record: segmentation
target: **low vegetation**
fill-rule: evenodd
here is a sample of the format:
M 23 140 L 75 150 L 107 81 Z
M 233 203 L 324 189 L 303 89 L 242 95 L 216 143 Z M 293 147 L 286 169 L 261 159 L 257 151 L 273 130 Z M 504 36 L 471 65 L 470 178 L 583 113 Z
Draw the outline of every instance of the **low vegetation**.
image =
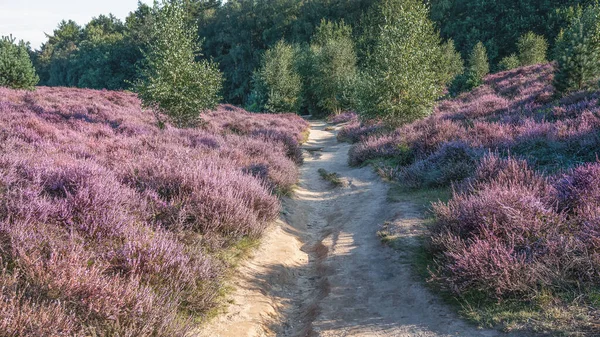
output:
M 308 124 L 294 115 L 272 115 L 250 114 L 238 108 L 223 105 L 203 115 L 205 123 L 201 129 L 179 129 L 167 123 L 163 130 L 157 127 L 152 113 L 142 110 L 139 99 L 131 93 L 40 87 L 34 92 L 0 89 L 0 280 L 2 287 L 0 305 L 0 334 L 9 336 L 104 335 L 135 336 L 183 336 L 215 306 L 222 278 L 228 267 L 227 251 L 259 236 L 266 226 L 280 214 L 277 193 L 284 193 L 296 182 L 298 173 L 295 164 L 301 162 L 299 143 Z
M 331 185 L 336 187 L 340 187 L 345 185 L 345 181 L 341 179 L 341 177 L 335 172 L 329 172 L 326 170 L 322 168 L 321 168 L 317 170 L 322 179 L 328 181 Z
M 501 325 L 508 329 L 531 329 L 556 333 L 575 334 L 596 331 L 593 322 L 597 314 L 600 249 L 596 244 L 600 198 L 595 196 L 600 177 L 600 165 L 597 161 L 600 150 L 600 94 L 595 91 L 574 93 L 557 99 L 553 85 L 554 64 L 530 66 L 487 76 L 480 87 L 454 98 L 440 102 L 431 116 L 386 133 L 368 136 L 354 145 L 350 153 L 350 163 L 356 165 L 374 163 L 406 192 L 454 187 L 450 201 L 434 203 L 432 213 L 434 219 L 425 243 L 429 277 L 438 288 L 459 299 L 468 317 L 486 325 Z M 355 125 L 346 125 L 351 131 Z

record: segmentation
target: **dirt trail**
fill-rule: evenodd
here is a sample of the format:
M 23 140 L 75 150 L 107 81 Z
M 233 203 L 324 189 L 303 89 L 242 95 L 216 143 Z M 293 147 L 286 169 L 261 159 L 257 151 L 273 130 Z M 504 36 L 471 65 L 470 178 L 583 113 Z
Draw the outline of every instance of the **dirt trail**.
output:
M 348 144 L 336 142 L 335 132 L 325 131 L 325 123 L 313 122 L 307 147 L 305 164 L 301 167 L 301 180 L 294 196 L 285 200 L 282 219 L 266 235 L 261 246 L 250 260 L 241 268 L 233 286 L 237 289 L 231 296 L 231 304 L 226 313 L 217 318 L 198 335 L 204 337 L 283 336 L 287 337 L 306 336 L 338 337 L 345 336 L 393 336 L 397 337 L 462 336 L 472 337 L 505 335 L 494 331 L 479 330 L 460 320 L 423 287 L 412 275 L 408 252 L 400 253 L 382 245 L 375 233 L 386 220 L 394 219 L 394 226 L 408 246 L 415 243 L 414 233 L 420 231 L 422 220 L 416 207 L 410 204 L 393 204 L 387 201 L 388 186 L 373 173 L 371 168 L 350 168 L 347 164 Z M 317 172 L 320 168 L 339 174 L 348 185 L 344 187 L 332 188 Z

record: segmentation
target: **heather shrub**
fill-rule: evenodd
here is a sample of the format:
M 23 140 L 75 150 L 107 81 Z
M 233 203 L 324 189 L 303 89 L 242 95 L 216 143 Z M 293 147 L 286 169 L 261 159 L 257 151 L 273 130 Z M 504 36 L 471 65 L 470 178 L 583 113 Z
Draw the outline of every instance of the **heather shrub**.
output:
M 249 98 L 249 110 L 258 112 L 263 111 L 274 113 L 291 112 L 298 112 L 300 103 L 300 96 L 302 88 L 301 78 L 295 67 L 297 52 L 293 46 L 286 43 L 282 40 L 273 47 L 266 51 L 262 59 L 261 67 L 253 74 L 253 90 Z
M 430 248 L 437 258 L 440 266 L 435 275 L 450 289 L 459 294 L 474 290 L 500 297 L 512 295 L 532 295 L 539 286 L 548 286 L 552 283 L 551 275 L 546 273 L 544 268 L 537 266 L 547 259 L 549 243 L 561 230 L 561 216 L 555 210 L 549 196 L 550 186 L 546 181 L 523 164 L 513 159 L 500 159 L 491 155 L 478 168 L 474 179 L 466 190 L 454 193 L 453 199 L 446 204 L 440 203 L 433 205 L 437 223 L 431 228 L 431 237 Z M 520 166 L 521 171 L 513 169 Z
M 200 49 L 200 45 L 197 40 L 197 29 L 189 25 L 183 1 L 164 1 L 160 4 L 156 2 L 153 9 L 153 23 L 150 30 L 150 41 L 144 53 L 145 59 L 139 74 L 139 79 L 133 87 L 146 107 L 150 107 L 169 116 L 177 126 L 193 125 L 198 122 L 198 118 L 201 112 L 214 108 L 219 102 L 222 83 L 222 77 L 216 65 L 207 61 L 195 61 L 196 55 Z
M 501 299 L 517 296 L 521 298 L 532 298 L 542 289 L 571 289 L 591 286 L 597 283 L 600 277 L 598 234 L 598 186 L 600 171 L 598 163 L 581 166 L 550 180 L 529 168 L 525 161 L 510 158 L 502 159 L 495 155 L 488 155 L 481 162 L 472 178 L 455 191 L 452 201 L 433 205 L 437 221 L 432 228 L 429 249 L 436 258 L 437 266 L 432 275 L 448 289 L 458 294 L 463 294 L 474 291 Z
M 343 142 L 355 143 L 365 139 L 370 136 L 374 135 L 383 130 L 383 126 L 379 123 L 371 122 L 361 122 L 357 119 L 352 119 L 349 124 L 346 125 L 338 132 L 337 137 L 338 141 Z
M 0 331 L 13 335 L 185 336 L 215 306 L 227 262 L 220 257 L 224 251 L 246 236 L 256 237 L 279 214 L 279 203 L 273 192 L 288 188 L 297 181 L 298 173 L 293 160 L 298 158 L 298 142 L 303 139 L 308 123 L 297 116 L 252 114 L 238 108 L 223 106 L 208 112 L 202 128 L 181 129 L 167 123 L 160 130 L 152 116 L 143 110 L 137 96 L 124 92 L 39 87 L 34 93 L 0 88 L 0 267 L 0 312 Z
M 567 92 L 585 89 L 596 85 L 595 81 L 600 77 L 600 6 L 597 4 L 586 7 L 583 11 L 577 11 L 577 15 L 573 18 L 566 29 L 562 31 L 557 40 L 555 48 L 555 57 L 558 64 L 554 82 L 557 91 L 563 94 Z
M 593 163 L 577 167 L 557 181 L 556 185 L 556 197 L 558 202 L 559 208 L 568 212 L 580 219 L 584 221 L 596 222 L 600 217 L 600 164 Z
M 412 164 L 416 160 L 415 152 L 409 145 L 402 141 L 397 142 L 394 135 L 381 137 L 373 136 L 368 138 L 352 147 L 349 151 L 349 165 L 354 166 L 362 165 L 373 160 L 390 160 L 397 165 L 404 166 Z
M 157 207 L 155 217 L 161 219 L 161 226 L 168 228 L 176 228 L 197 230 L 206 235 L 217 233 L 229 236 L 238 237 L 245 235 L 259 235 L 266 224 L 278 215 L 277 199 L 266 191 L 259 181 L 233 168 L 209 162 L 196 161 L 194 169 L 189 169 L 185 159 L 181 154 L 173 153 L 171 159 L 167 161 L 160 159 L 149 158 L 143 163 L 131 163 L 128 169 L 129 174 L 125 177 L 128 184 L 142 193 L 150 192 L 150 196 L 158 196 L 158 200 L 150 200 L 155 204 L 150 207 Z
M 0 38 L 0 87 L 7 87 L 17 89 L 33 89 L 39 80 L 28 53 L 28 47 L 22 40 L 17 44 L 12 36 L 4 36 Z
M 532 32 L 528 32 L 520 37 L 517 44 L 518 52 L 518 57 L 520 66 L 526 66 L 538 64 L 547 63 L 546 57 L 548 46 L 548 44 L 545 38 Z
M 330 115 L 327 119 L 327 122 L 333 124 L 339 124 L 351 122 L 356 121 L 358 121 L 358 114 L 352 111 L 347 111 L 342 113 Z
M 425 187 L 430 188 L 449 186 L 455 182 L 459 182 L 471 176 L 475 170 L 477 163 L 478 155 L 478 151 L 461 142 L 444 143 L 440 149 L 424 159 L 418 161 L 407 167 L 399 168 L 396 178 L 400 183 L 410 188 L 421 188 Z

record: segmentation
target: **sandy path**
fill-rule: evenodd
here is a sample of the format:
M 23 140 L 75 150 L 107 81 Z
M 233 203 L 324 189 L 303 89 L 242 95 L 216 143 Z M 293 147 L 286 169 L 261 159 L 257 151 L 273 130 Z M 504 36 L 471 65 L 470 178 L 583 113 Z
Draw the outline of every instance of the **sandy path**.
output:
M 231 296 L 231 304 L 226 313 L 217 318 L 198 335 L 203 337 L 284 336 L 321 336 L 325 337 L 358 336 L 466 336 L 471 337 L 504 335 L 497 332 L 477 329 L 461 321 L 412 277 L 408 252 L 400 253 L 382 245 L 375 233 L 386 220 L 394 219 L 394 228 L 402 234 L 407 245 L 414 244 L 413 233 L 418 232 L 422 220 L 415 206 L 408 204 L 394 204 L 387 201 L 388 186 L 379 179 L 370 168 L 350 168 L 347 164 L 348 144 L 337 142 L 333 132 L 325 131 L 324 123 L 314 122 L 312 126 L 305 163 L 301 168 L 301 179 L 294 197 L 284 200 L 283 218 L 266 235 L 261 246 L 250 260 L 242 267 L 233 285 L 236 289 Z M 316 172 L 320 168 L 339 173 L 347 183 L 346 187 L 333 188 Z

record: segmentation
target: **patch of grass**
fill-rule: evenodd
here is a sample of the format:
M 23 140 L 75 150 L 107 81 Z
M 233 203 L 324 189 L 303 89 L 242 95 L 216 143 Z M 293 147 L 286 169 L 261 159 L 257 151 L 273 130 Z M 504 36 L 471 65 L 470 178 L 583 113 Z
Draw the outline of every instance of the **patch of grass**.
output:
M 231 304 L 231 300 L 227 298 L 236 288 L 230 283 L 235 274 L 240 263 L 250 257 L 252 252 L 260 246 L 260 239 L 245 236 L 236 242 L 228 246 L 228 248 L 220 251 L 216 254 L 216 258 L 223 263 L 227 271 L 218 282 L 214 282 L 216 297 L 215 306 L 211 309 L 201 318 L 199 323 L 208 321 L 225 312 L 228 305 Z
M 419 207 L 421 211 L 426 212 L 430 209 L 431 203 L 440 201 L 445 202 L 449 201 L 452 196 L 452 192 L 451 188 L 447 187 L 427 189 L 410 189 L 403 186 L 395 182 L 388 191 L 387 198 L 389 202 L 406 202 L 414 204 Z
M 334 131 L 335 129 L 336 128 L 332 126 L 328 126 L 324 128 L 324 131 Z
M 329 172 L 326 170 L 322 168 L 318 169 L 318 172 L 322 178 L 323 179 L 330 182 L 333 186 L 337 187 L 341 187 L 345 186 L 345 182 L 340 178 L 339 174 L 338 174 L 334 172 Z
M 310 128 L 307 128 L 306 130 L 301 133 L 301 139 L 299 143 L 302 144 L 306 143 L 308 141 L 310 134 Z

